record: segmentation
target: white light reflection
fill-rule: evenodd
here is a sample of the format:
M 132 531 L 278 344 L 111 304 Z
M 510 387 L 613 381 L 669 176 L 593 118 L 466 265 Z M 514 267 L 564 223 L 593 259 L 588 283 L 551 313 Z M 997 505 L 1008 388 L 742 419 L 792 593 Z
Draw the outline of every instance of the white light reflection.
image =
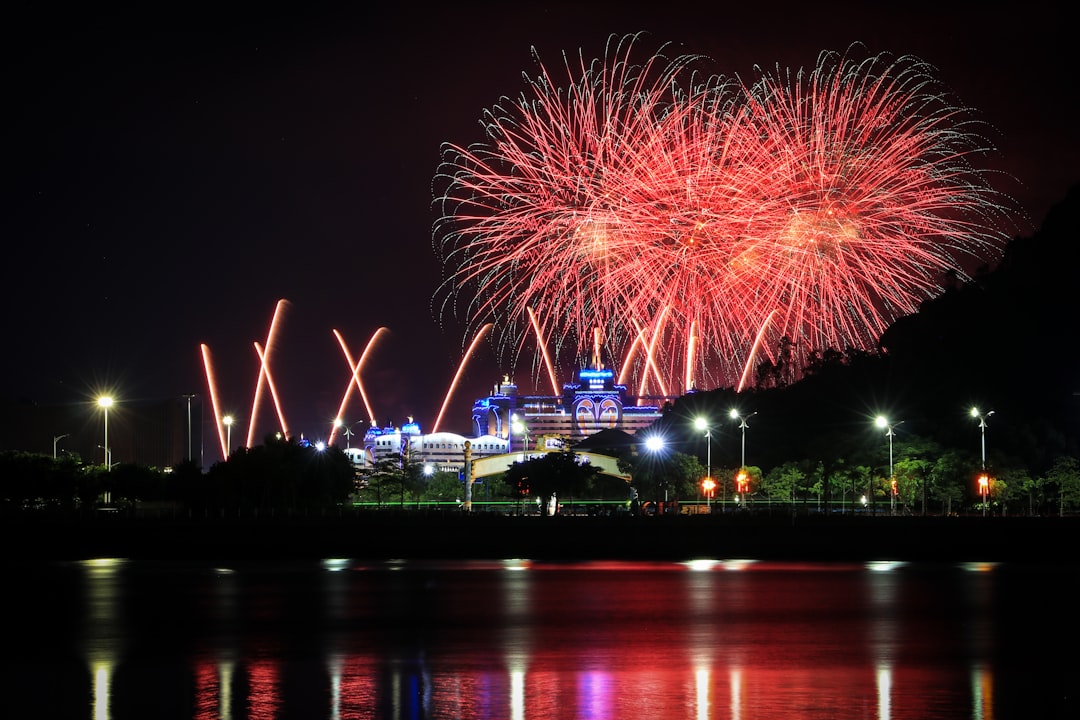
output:
M 92 671 L 94 679 L 93 704 L 93 720 L 107 720 L 111 717 L 110 710 L 110 700 L 112 672 L 112 663 L 100 660 L 92 663 Z
M 511 691 L 510 695 L 511 717 L 514 720 L 524 720 L 525 716 L 525 694 L 524 690 L 525 680 L 525 672 L 523 668 L 517 668 L 511 667 L 510 678 Z
M 220 720 L 231 720 L 232 716 L 231 705 L 232 707 L 232 683 L 235 667 L 235 663 L 231 660 L 222 660 L 219 664 L 219 716 Z
M 121 633 L 117 625 L 120 615 L 119 601 L 118 574 L 127 560 L 114 558 L 96 558 L 81 562 L 86 573 L 87 585 L 87 625 L 86 652 L 93 679 L 93 720 L 111 720 L 111 686 L 114 668 L 120 653 Z
M 330 716 L 331 720 L 340 720 L 342 670 L 343 661 L 340 653 L 332 653 L 328 659 L 328 671 L 331 689 L 330 708 Z
M 711 717 L 710 712 L 710 672 L 708 668 L 700 668 L 695 671 L 696 703 L 697 716 L 698 720 L 707 720 Z
M 891 666 L 879 666 L 877 670 L 878 712 L 878 720 L 889 720 L 891 713 L 891 701 L 892 679 L 893 675 Z
M 531 613 L 531 580 L 527 571 L 531 566 L 530 561 L 522 559 L 508 559 L 503 561 L 503 568 L 508 572 L 504 575 L 503 594 L 503 611 L 506 617 L 506 635 L 504 650 L 510 678 L 510 717 L 514 720 L 525 720 L 525 680 L 530 649 L 528 623 Z
M 731 695 L 730 714 L 731 720 L 741 720 L 741 713 L 743 689 L 743 674 L 741 668 L 732 668 L 730 672 L 730 691 Z
M 690 571 L 701 572 L 710 571 L 719 565 L 718 561 L 710 559 L 696 559 L 683 563 Z
M 757 562 L 756 560 L 748 559 L 731 559 L 723 561 L 722 566 L 724 570 L 733 571 L 743 571 L 749 569 L 749 567 Z
M 866 563 L 866 568 L 872 572 L 877 572 L 884 573 L 891 572 L 904 567 L 906 563 L 899 561 L 871 561 Z

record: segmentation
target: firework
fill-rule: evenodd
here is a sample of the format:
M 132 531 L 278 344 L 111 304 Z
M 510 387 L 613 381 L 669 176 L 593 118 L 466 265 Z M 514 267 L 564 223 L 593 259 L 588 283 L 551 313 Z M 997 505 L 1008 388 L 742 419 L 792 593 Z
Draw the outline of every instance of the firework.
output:
M 826 52 L 810 72 L 764 74 L 744 92 L 740 118 L 752 131 L 735 133 L 729 172 L 753 178 L 753 183 L 738 185 L 746 194 L 738 200 L 747 215 L 742 231 L 732 239 L 724 260 L 729 271 L 721 296 L 751 298 L 740 305 L 749 326 L 765 329 L 764 348 L 777 347 L 782 337 L 792 340 L 796 365 L 823 349 L 872 348 L 893 319 L 916 312 L 922 302 L 940 293 L 944 274 L 950 270 L 963 278 L 966 260 L 993 258 L 1007 240 L 1008 212 L 975 161 L 991 149 L 977 132 L 981 126 L 970 111 L 954 101 L 933 77 L 932 68 L 916 58 L 880 55 L 857 61 L 839 53 Z
M 939 292 L 946 271 L 965 278 L 964 261 L 993 258 L 1005 243 L 1009 212 L 976 163 L 990 148 L 971 112 L 948 97 L 926 64 L 912 57 L 880 55 L 862 59 L 825 52 L 811 71 L 762 73 L 750 84 L 700 72 L 698 56 L 654 54 L 638 65 L 631 61 L 638 37 L 611 39 L 604 60 L 565 62 L 569 83 L 561 89 L 544 66 L 516 101 L 497 106 L 483 116 L 488 142 L 466 148 L 447 145 L 437 180 L 443 181 L 435 240 L 448 271 L 442 301 L 463 310 L 471 324 L 493 323 L 516 359 L 531 326 L 538 338 L 554 338 L 555 357 L 580 363 L 591 352 L 596 331 L 603 336 L 607 352 L 629 369 L 632 352 L 641 356 L 636 372 L 642 394 L 651 375 L 659 374 L 657 386 L 685 390 L 702 383 L 744 385 L 757 351 L 779 363 L 777 348 L 787 348 L 785 362 L 796 368 L 824 349 L 871 348 L 887 325 Z

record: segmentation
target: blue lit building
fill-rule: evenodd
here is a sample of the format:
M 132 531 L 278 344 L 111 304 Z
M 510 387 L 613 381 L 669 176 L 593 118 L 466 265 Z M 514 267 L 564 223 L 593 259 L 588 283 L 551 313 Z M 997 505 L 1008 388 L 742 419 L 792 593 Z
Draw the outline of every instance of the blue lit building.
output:
M 515 384 L 505 377 L 490 396 L 476 400 L 472 413 L 472 423 L 475 435 L 488 435 L 524 443 L 527 438 L 558 437 L 572 445 L 601 430 L 618 429 L 631 434 L 648 427 L 661 417 L 663 405 L 675 398 L 634 398 L 629 395 L 626 385 L 616 384 L 613 370 L 602 367 L 581 368 L 575 382 L 565 384 L 561 396 L 520 395 Z M 653 401 L 660 400 L 660 404 L 641 404 L 644 400 Z
M 570 446 L 603 429 L 617 429 L 632 434 L 649 427 L 662 415 L 663 405 L 675 398 L 633 398 L 625 386 L 616 384 L 613 370 L 596 366 L 580 369 L 575 382 L 564 384 L 562 396 L 519 395 L 517 386 L 507 377 L 495 386 L 491 395 L 475 400 L 472 412 L 473 437 L 447 432 L 423 434 L 419 425 L 411 419 L 400 427 L 370 428 L 365 435 L 362 447 L 349 450 L 355 464 L 365 467 L 381 459 L 409 459 L 440 471 L 458 471 L 464 467 L 465 442 L 469 443 L 473 460 L 503 454 Z M 659 404 L 642 404 L 658 400 Z

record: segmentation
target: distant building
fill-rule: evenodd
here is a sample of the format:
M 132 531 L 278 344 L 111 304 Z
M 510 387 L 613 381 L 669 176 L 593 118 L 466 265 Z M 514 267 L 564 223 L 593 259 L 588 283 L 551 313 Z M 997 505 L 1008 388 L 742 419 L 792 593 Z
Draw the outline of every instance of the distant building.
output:
M 517 386 L 507 378 L 497 386 L 491 396 L 476 400 L 472 413 L 473 428 L 477 435 L 488 434 L 505 438 L 548 435 L 563 437 L 569 444 L 573 445 L 601 430 L 616 429 L 632 434 L 650 426 L 662 415 L 662 405 L 644 404 L 642 400 L 669 402 L 675 398 L 632 398 L 624 385 L 616 384 L 613 370 L 601 367 L 581 368 L 575 382 L 564 384 L 562 396 L 518 395 Z
M 388 458 L 424 463 L 434 470 L 459 472 L 464 466 L 465 443 L 469 442 L 473 459 L 509 453 L 571 447 L 602 430 L 618 430 L 631 435 L 650 426 L 663 415 L 661 405 L 637 404 L 642 400 L 629 396 L 626 386 L 615 383 L 613 371 L 602 367 L 580 369 L 575 382 L 565 384 L 560 396 L 519 395 L 515 384 L 506 377 L 494 387 L 492 395 L 475 400 L 472 412 L 473 438 L 446 431 L 423 435 L 419 425 L 411 420 L 400 427 L 370 428 L 365 435 L 362 447 L 348 450 L 355 464 L 363 468 Z M 666 402 L 675 398 L 658 398 Z

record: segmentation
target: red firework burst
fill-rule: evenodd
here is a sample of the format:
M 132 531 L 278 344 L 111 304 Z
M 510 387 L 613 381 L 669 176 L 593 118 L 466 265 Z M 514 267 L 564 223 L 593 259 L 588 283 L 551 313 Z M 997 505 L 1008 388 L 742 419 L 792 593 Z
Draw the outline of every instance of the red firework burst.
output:
M 926 64 L 914 58 L 880 55 L 859 61 L 825 52 L 811 71 L 764 73 L 751 85 L 693 71 L 699 57 L 653 55 L 639 65 L 630 61 L 638 36 L 610 41 L 605 59 L 566 67 L 569 84 L 561 90 L 544 67 L 516 102 L 486 112 L 487 143 L 466 148 L 448 145 L 445 150 L 436 243 L 450 272 L 442 291 L 447 302 L 467 296 L 466 315 L 473 324 L 493 322 L 516 360 L 533 317 L 543 338 L 552 338 L 557 357 L 570 353 L 577 364 L 593 351 L 594 329 L 600 328 L 612 358 L 623 358 L 636 348 L 660 366 L 658 372 L 638 364 L 637 380 L 656 372 L 669 390 L 685 390 L 701 382 L 742 386 L 758 349 L 790 348 L 793 367 L 824 349 L 871 348 L 888 324 L 939 292 L 946 271 L 965 278 L 964 259 L 992 259 L 1005 243 L 1010 210 L 974 162 L 990 149 L 970 111 L 949 99 Z

